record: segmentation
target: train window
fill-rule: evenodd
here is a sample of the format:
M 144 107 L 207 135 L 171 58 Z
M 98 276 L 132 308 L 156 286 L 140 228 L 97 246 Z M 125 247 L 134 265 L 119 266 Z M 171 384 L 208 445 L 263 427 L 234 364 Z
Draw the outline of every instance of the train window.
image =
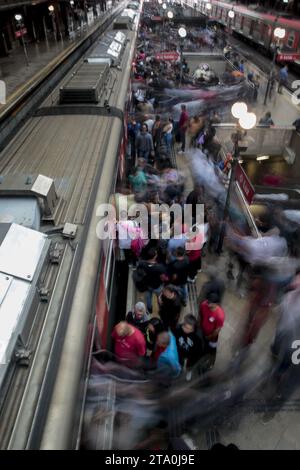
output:
M 291 32 L 290 33 L 288 37 L 287 43 L 287 47 L 292 48 L 294 47 L 295 37 L 295 32 L 293 31 Z
M 241 14 L 237 14 L 239 15 L 236 15 L 236 20 L 235 25 L 237 29 L 241 30 L 243 26 L 243 18 Z

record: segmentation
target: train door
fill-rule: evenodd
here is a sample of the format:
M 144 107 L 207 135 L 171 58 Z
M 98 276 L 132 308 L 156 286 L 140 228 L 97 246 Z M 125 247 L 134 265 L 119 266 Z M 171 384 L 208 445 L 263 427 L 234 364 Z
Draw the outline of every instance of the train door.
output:
M 297 46 L 296 35 L 295 31 L 287 31 L 286 36 L 286 41 L 285 46 L 289 49 L 295 51 L 297 50 Z
M 243 22 L 244 18 L 241 14 L 237 14 L 236 17 L 235 25 L 235 29 L 238 31 L 242 31 L 243 29 Z
M 243 32 L 246 37 L 250 35 L 251 26 L 252 20 L 249 18 L 248 17 L 244 17 L 243 26 Z
M 255 40 L 260 43 L 262 38 L 262 29 L 263 23 L 259 20 L 255 20 L 257 21 L 253 21 L 252 24 L 254 23 L 253 27 L 253 31 L 252 35 Z
M 249 36 L 252 37 L 253 37 L 254 30 L 255 26 L 255 22 L 254 20 L 250 20 L 250 25 Z
M 271 24 L 269 24 L 263 23 L 262 30 L 262 41 L 266 49 L 269 49 L 270 41 L 271 43 L 272 33 L 272 28 Z

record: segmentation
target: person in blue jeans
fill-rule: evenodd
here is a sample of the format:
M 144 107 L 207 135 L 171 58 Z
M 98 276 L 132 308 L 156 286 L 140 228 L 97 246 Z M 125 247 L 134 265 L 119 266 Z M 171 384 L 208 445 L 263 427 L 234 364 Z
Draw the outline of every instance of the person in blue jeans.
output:
M 166 273 L 166 267 L 162 264 L 157 262 L 157 250 L 154 248 L 150 248 L 147 253 L 147 259 L 139 262 L 138 267 L 142 268 L 145 273 L 145 279 L 144 281 L 147 286 L 146 301 L 147 306 L 147 310 L 151 315 L 152 311 L 152 299 L 153 293 L 158 297 L 162 291 L 163 285 L 163 280 Z
M 147 125 L 143 123 L 141 131 L 138 135 L 136 139 L 136 148 L 138 156 L 138 158 L 144 158 L 147 162 L 151 155 L 154 155 L 154 148 L 152 136 L 148 131 Z
M 168 123 L 164 126 L 163 131 L 163 138 L 165 143 L 170 153 L 172 145 L 173 137 L 173 122 L 172 118 L 169 118 Z
M 285 66 L 281 68 L 279 74 L 279 78 L 278 93 L 281 94 L 282 92 L 282 87 L 287 85 L 288 81 L 288 68 L 286 64 Z

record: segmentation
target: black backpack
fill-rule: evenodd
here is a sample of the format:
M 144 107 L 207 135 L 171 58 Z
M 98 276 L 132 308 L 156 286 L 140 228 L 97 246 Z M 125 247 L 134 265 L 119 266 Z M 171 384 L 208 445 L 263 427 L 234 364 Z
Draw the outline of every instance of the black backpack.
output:
M 138 264 L 138 265 L 135 271 L 133 271 L 133 275 L 132 273 L 134 283 L 136 288 L 140 293 L 145 292 L 148 288 L 147 281 L 146 283 L 147 278 L 147 274 L 143 264 Z

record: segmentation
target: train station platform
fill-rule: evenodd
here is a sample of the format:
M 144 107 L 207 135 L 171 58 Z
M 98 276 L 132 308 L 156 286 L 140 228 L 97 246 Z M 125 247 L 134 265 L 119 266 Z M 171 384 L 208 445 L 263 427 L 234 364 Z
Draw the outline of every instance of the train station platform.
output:
M 92 34 L 117 10 L 124 4 L 121 0 L 112 8 L 106 11 L 100 16 L 89 26 L 85 23 L 73 34 L 71 39 L 66 39 L 55 41 L 49 35 L 48 40 L 43 41 L 33 44 L 26 44 L 26 48 L 28 57 L 28 63 L 27 65 L 24 50 L 22 46 L 12 51 L 9 56 L 0 58 L 0 80 L 5 81 L 6 93 L 6 104 L 0 104 L 0 117 L 9 107 L 15 103 L 30 89 L 40 82 L 57 66 L 63 61 L 87 38 Z
M 299 418 L 300 406 L 300 400 L 299 391 L 293 394 L 278 412 L 271 404 L 266 405 L 265 389 L 266 385 L 265 380 L 273 364 L 270 349 L 273 340 L 278 318 L 278 309 L 274 308 L 268 319 L 261 329 L 255 341 L 247 350 L 240 370 L 235 367 L 241 340 L 246 331 L 249 312 L 248 281 L 247 276 L 244 277 L 241 286 L 237 289 L 238 264 L 225 249 L 221 255 L 212 254 L 208 252 L 202 259 L 202 270 L 198 275 L 195 284 L 189 284 L 189 296 L 188 303 L 181 313 L 181 320 L 188 313 L 198 314 L 198 304 L 197 299 L 203 285 L 208 279 L 207 273 L 210 266 L 217 268 L 219 277 L 226 283 L 226 290 L 222 303 L 225 313 L 225 323 L 219 337 L 216 362 L 211 373 L 212 380 L 224 377 L 224 371 L 230 372 L 226 378 L 228 399 L 235 389 L 243 381 L 248 384 L 245 394 L 235 402 L 230 404 L 227 418 L 215 416 L 216 425 L 203 431 L 198 432 L 193 430 L 191 434 L 187 433 L 196 449 L 207 450 L 214 444 L 219 443 L 226 445 L 233 443 L 241 450 L 300 450 L 300 443 L 298 438 L 300 430 Z M 177 154 L 176 159 L 177 167 L 186 177 L 185 193 L 188 194 L 193 188 L 193 182 L 189 168 L 188 161 L 185 155 Z M 132 283 L 132 291 L 133 297 L 127 299 L 127 311 L 132 308 L 136 301 L 145 301 L 145 294 L 135 291 Z M 233 263 L 233 272 L 234 279 L 229 280 L 227 276 L 229 262 Z M 153 298 L 153 316 L 158 316 L 158 308 L 155 295 Z M 129 282 L 132 277 L 130 271 Z
M 205 433 L 201 432 L 193 437 L 193 441 L 199 450 L 207 450 L 210 444 L 218 442 L 227 445 L 232 443 L 242 450 L 259 450 L 300 449 L 299 436 L 300 426 L 299 422 L 300 402 L 300 396 L 299 392 L 293 395 L 280 411 L 273 410 L 272 405 L 266 407 L 264 396 L 264 378 L 262 372 L 267 373 L 272 366 L 272 358 L 270 350 L 279 314 L 275 308 L 262 328 L 256 340 L 248 350 L 246 361 L 237 375 L 232 364 L 232 376 L 228 377 L 229 381 L 228 393 L 235 389 L 238 381 L 246 380 L 249 384 L 249 388 L 244 397 L 240 398 L 229 413 L 230 418 L 222 420 L 212 429 L 207 429 Z M 216 267 L 220 277 L 226 283 L 226 289 L 222 305 L 225 312 L 225 323 L 219 338 L 216 362 L 211 377 L 221 377 L 225 370 L 229 371 L 237 352 L 241 339 L 246 330 L 249 308 L 247 276 L 244 277 L 240 288 L 237 288 L 238 264 L 230 255 L 229 251 L 224 250 L 221 256 L 207 252 L 206 256 L 202 258 L 202 271 L 198 274 L 195 287 L 198 295 L 203 285 L 208 279 L 206 272 L 209 266 Z M 178 169 L 186 174 L 186 193 L 193 189 L 192 177 L 188 168 L 188 163 L 185 155 L 177 155 L 176 159 Z M 234 265 L 232 272 L 235 279 L 229 280 L 227 276 L 229 261 Z M 266 410 L 273 414 L 268 422 L 264 418 Z M 184 314 L 191 313 L 191 304 L 185 309 Z M 257 385 L 261 379 L 261 390 Z M 251 391 L 251 384 L 256 391 Z M 210 442 L 213 435 L 214 441 Z M 199 309 L 197 304 L 194 308 Z
M 291 126 L 294 121 L 300 117 L 300 103 L 296 104 L 291 91 L 284 87 L 281 94 L 278 93 L 278 82 L 276 79 L 271 97 L 268 96 L 266 104 L 264 104 L 268 81 L 268 74 L 256 65 L 250 60 L 246 59 L 242 54 L 239 59 L 244 59 L 244 64 L 245 70 L 244 74 L 246 78 L 250 72 L 258 78 L 259 84 L 257 100 L 249 105 L 249 109 L 257 115 L 257 124 L 267 111 L 271 112 L 272 118 L 276 126 Z M 200 63 L 208 63 L 217 74 L 221 74 L 225 69 L 226 63 L 233 65 L 225 60 L 222 49 L 215 47 L 213 52 L 208 48 L 202 48 L 197 52 L 190 53 L 187 49 L 183 54 L 186 58 L 191 71 L 194 72 Z M 226 115 L 222 116 L 227 122 L 232 122 L 233 119 L 229 110 Z M 223 64 L 218 66 L 215 57 L 222 58 Z

